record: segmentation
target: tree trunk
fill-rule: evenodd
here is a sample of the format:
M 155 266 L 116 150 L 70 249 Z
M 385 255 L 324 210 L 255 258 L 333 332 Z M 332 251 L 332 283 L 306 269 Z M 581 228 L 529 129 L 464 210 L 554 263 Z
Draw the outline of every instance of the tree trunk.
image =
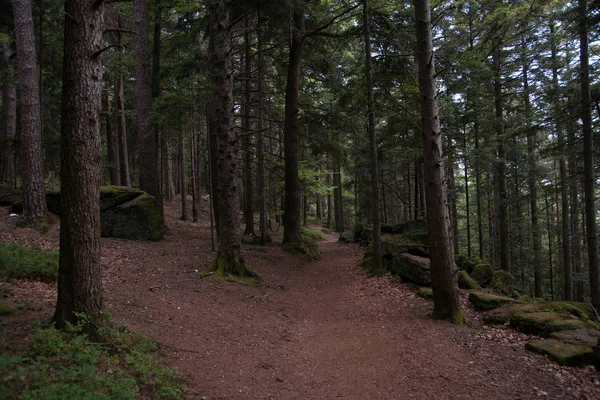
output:
M 433 318 L 447 319 L 460 324 L 465 321 L 464 315 L 460 307 L 458 292 L 454 271 L 454 262 L 449 235 L 449 221 L 444 173 L 442 150 L 442 136 L 440 125 L 435 80 L 435 69 L 433 53 L 430 6 L 428 0 L 414 0 L 417 44 L 416 50 L 419 68 L 420 106 L 422 128 L 423 132 L 424 164 L 428 229 L 430 240 L 432 283 L 434 302 Z
M 295 10 L 293 14 L 291 32 L 291 43 L 289 51 L 289 58 L 285 102 L 284 142 L 285 180 L 285 198 L 283 219 L 284 231 L 283 244 L 291 243 L 302 244 L 302 237 L 300 231 L 300 202 L 301 198 L 298 162 L 298 128 L 297 124 L 298 104 L 298 94 L 301 75 L 302 50 L 303 46 L 304 14 L 302 10 Z
M 105 46 L 102 36 L 104 25 L 104 5 L 95 6 L 92 1 L 72 0 L 65 3 L 65 24 L 62 102 L 61 156 L 61 211 L 60 252 L 58 286 L 58 298 L 54 320 L 58 328 L 67 328 L 69 323 L 76 323 L 83 313 L 89 322 L 86 327 L 93 336 L 101 325 L 102 287 L 100 260 L 100 199 L 99 186 L 101 171 L 101 153 L 100 120 L 102 80 L 102 61 L 95 53 Z
M 230 276 L 237 276 L 251 278 L 257 276 L 254 272 L 245 266 L 241 253 L 241 239 L 239 229 L 239 215 L 237 169 L 237 149 L 233 110 L 233 93 L 231 35 L 229 24 L 229 11 L 230 1 L 222 0 L 213 0 L 210 5 L 210 17 L 209 34 L 212 38 L 211 59 L 211 64 L 214 93 L 214 134 L 216 138 L 218 206 L 215 210 L 217 215 L 218 247 L 216 259 L 204 270 L 205 273 L 214 271 L 215 279 L 221 279 Z
M 584 280 L 582 274 L 581 257 L 581 233 L 579 216 L 580 210 L 579 205 L 578 170 L 576 146 L 575 127 L 573 120 L 568 122 L 566 128 L 568 137 L 569 171 L 569 182 L 571 210 L 570 221 L 571 219 L 572 255 L 573 270 L 577 276 L 574 282 L 574 301 L 584 302 Z
M 504 138 L 503 103 L 502 98 L 501 65 L 501 50 L 502 46 L 500 38 L 494 38 L 493 43 L 494 88 L 495 110 L 495 126 L 497 146 L 497 161 L 496 176 L 499 196 L 498 213 L 498 222 L 500 226 L 499 234 L 500 248 L 500 269 L 510 273 L 509 233 L 508 206 L 505 153 Z
M 252 163 L 253 159 L 252 144 L 252 136 L 248 135 L 250 132 L 250 117 L 251 85 L 250 86 L 252 62 L 251 62 L 249 29 L 248 22 L 247 16 L 244 23 L 244 98 L 241 109 L 242 115 L 242 130 L 245 135 L 244 168 L 243 172 L 244 180 L 244 206 L 243 211 L 245 224 L 244 235 L 255 235 L 254 224 L 253 193 L 253 178 Z
M 190 179 L 191 183 L 192 205 L 192 222 L 198 222 L 199 214 L 198 202 L 199 194 L 199 182 L 197 172 L 196 170 L 197 166 L 197 153 L 196 138 L 195 129 L 191 128 L 189 137 L 190 153 Z M 195 123 L 195 118 L 192 118 L 192 123 Z
M 331 229 L 333 224 L 332 195 L 330 190 L 327 195 L 326 203 L 327 209 L 327 228 Z M 328 188 L 329 188 L 332 183 L 332 174 L 328 173 L 326 175 L 326 184 Z M 327 156 L 327 168 L 329 171 L 330 162 L 329 164 L 330 154 L 328 151 Z
M 265 176 L 265 148 L 263 127 L 264 125 L 264 86 L 263 79 L 264 70 L 262 49 L 263 45 L 261 9 L 261 1 L 258 1 L 257 43 L 258 71 L 258 109 L 257 138 L 258 166 L 257 170 L 258 190 L 257 194 L 259 207 L 259 227 L 261 238 L 261 243 L 265 244 L 267 240 L 267 210 L 266 205 Z
M 187 187 L 186 172 L 185 161 L 186 157 L 185 152 L 185 135 L 183 123 L 180 128 L 178 144 L 178 175 L 180 192 L 181 200 L 181 219 L 187 222 L 188 218 L 187 201 Z
M 11 185 L 15 184 L 15 145 L 17 112 L 17 93 L 14 81 L 15 76 L 13 63 L 11 59 L 11 51 L 8 41 L 3 41 L 0 45 L 0 65 L 4 68 L 6 76 L 2 91 L 2 125 L 0 128 L 0 183 Z
M 530 203 L 531 223 L 533 246 L 534 284 L 534 298 L 542 298 L 542 265 L 541 242 L 541 235 L 539 223 L 539 217 L 537 191 L 537 162 L 535 150 L 537 144 L 535 130 L 532 126 L 531 121 L 531 106 L 528 76 L 528 70 L 527 49 L 524 49 L 522 57 L 523 89 L 524 101 L 525 105 L 527 141 L 529 172 L 528 170 L 528 180 Z
M 158 169 L 158 153 L 156 135 L 150 121 L 150 113 L 152 106 L 150 56 L 149 31 L 146 0 L 132 0 L 134 28 L 136 33 L 133 37 L 135 52 L 135 97 L 137 126 L 138 130 L 139 164 L 139 183 L 142 190 L 155 197 L 157 204 L 162 216 L 162 199 Z
M 120 186 L 120 178 L 119 163 L 117 158 L 118 154 L 116 150 L 116 142 L 113 131 L 112 127 L 110 105 L 110 93 L 107 87 L 106 94 L 106 104 L 107 106 L 105 123 L 106 127 L 107 153 L 109 174 L 110 180 L 110 184 Z
M 600 308 L 600 286 L 598 264 L 598 259 L 596 217 L 596 210 L 594 192 L 595 180 L 594 165 L 594 140 L 592 130 L 591 105 L 591 100 L 589 76 L 589 58 L 588 29 L 587 0 L 578 0 L 579 8 L 580 57 L 581 110 L 582 128 L 583 133 L 584 182 L 588 258 L 591 301 L 595 308 Z
M 468 175 L 468 159 L 467 136 L 466 126 L 467 125 L 463 124 L 463 137 L 464 159 L 464 167 L 465 189 L 465 206 L 466 220 L 467 242 L 468 255 L 470 258 L 472 254 L 471 243 L 471 236 L 470 203 Z M 458 228 L 456 227 L 456 234 L 458 234 Z M 456 248 L 458 248 L 458 241 L 456 244 Z M 456 225 L 457 221 L 455 219 L 454 224 Z M 456 204 L 453 206 L 456 207 Z
M 478 238 L 479 256 L 483 261 L 484 255 L 484 245 L 483 222 L 483 216 L 481 200 L 482 198 L 481 179 L 480 164 L 479 141 L 479 125 L 477 121 L 475 121 L 473 129 L 474 129 L 475 159 L 475 168 L 476 190 L 476 202 L 477 216 Z
M 333 181 L 335 187 L 334 192 L 335 223 L 335 228 L 336 232 L 343 232 L 345 229 L 344 223 L 343 200 L 343 195 L 341 173 L 339 155 L 336 150 L 333 155 L 333 171 L 334 169 Z
M 370 154 L 371 195 L 372 207 L 371 205 L 373 228 L 373 237 L 372 242 L 373 250 L 372 263 L 371 268 L 375 271 L 382 269 L 381 238 L 381 220 L 380 201 L 379 178 L 378 164 L 377 143 L 375 128 L 374 107 L 373 78 L 371 54 L 371 41 L 369 25 L 369 11 L 368 0 L 363 0 L 363 18 L 365 45 L 366 73 L 367 83 L 368 117 L 367 133 L 369 138 Z
M 20 113 L 20 156 L 23 191 L 23 210 L 22 223 L 42 228 L 47 225 L 47 214 L 43 171 L 42 148 L 41 113 L 40 105 L 33 20 L 30 0 L 12 0 L 13 7 L 17 55 L 18 74 L 20 83 L 20 95 L 19 99 Z

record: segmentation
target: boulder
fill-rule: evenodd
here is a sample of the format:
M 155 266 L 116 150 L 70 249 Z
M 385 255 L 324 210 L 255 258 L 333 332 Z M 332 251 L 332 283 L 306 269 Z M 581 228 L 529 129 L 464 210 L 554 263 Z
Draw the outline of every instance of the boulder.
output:
M 514 302 L 515 301 L 511 298 L 500 296 L 490 293 L 479 291 L 473 291 L 469 293 L 469 300 L 473 305 L 476 309 L 484 311 L 491 310 L 495 309 L 507 304 Z
M 539 340 L 534 340 L 526 343 L 526 348 L 531 351 L 546 355 L 552 360 L 561 365 L 568 366 L 583 366 L 592 363 L 594 355 L 594 351 L 592 347 L 567 343 L 554 339 L 543 339 Z
M 513 293 L 513 289 L 514 279 L 513 275 L 508 272 L 501 270 L 493 271 L 493 275 L 489 287 L 508 295 Z
M 481 285 L 485 286 L 490 283 L 493 277 L 494 272 L 492 268 L 489 264 L 485 263 L 481 263 L 474 267 L 474 268 L 470 274 L 471 277 Z
M 164 223 L 157 206 L 155 198 L 146 193 L 142 194 L 126 202 L 104 210 L 101 213 L 101 232 L 102 236 L 138 240 L 158 240 L 162 239 L 164 232 Z
M 430 259 L 428 258 L 417 256 L 406 253 L 402 253 L 395 256 L 389 264 L 388 269 L 393 273 L 401 277 L 403 280 L 412 282 L 422 286 L 431 286 L 431 270 Z
M 510 320 L 510 326 L 524 333 L 539 335 L 537 336 L 549 337 L 551 333 L 568 330 L 584 329 L 590 327 L 587 323 L 579 319 L 575 316 L 566 312 L 535 312 L 531 313 L 515 313 Z
M 491 324 L 504 324 L 509 322 L 515 314 L 546 313 L 553 312 L 566 313 L 588 324 L 591 329 L 597 329 L 596 324 L 591 321 L 586 313 L 569 302 L 555 302 L 542 302 L 534 303 L 530 302 L 526 303 L 510 305 L 502 308 L 485 313 L 483 317 L 484 322 Z
M 344 232 L 340 233 L 338 240 L 339 242 L 344 243 L 352 243 L 354 240 L 354 236 L 353 232 L 345 231 L 347 232 Z
M 595 346 L 600 338 L 600 331 L 596 329 L 578 329 L 576 330 L 570 330 L 564 331 L 554 332 L 550 334 L 550 338 L 554 339 L 559 340 L 566 343 L 590 347 L 591 348 Z
M 477 257 L 472 257 L 462 262 L 461 270 L 462 269 L 463 269 L 468 272 L 467 273 L 471 274 L 475 267 L 480 264 L 484 264 L 485 262 L 481 259 Z
M 463 270 L 462 270 L 458 272 L 458 278 L 457 276 L 458 285 L 460 289 L 470 290 L 474 290 L 481 289 L 481 287 L 475 280 L 471 278 L 467 272 Z
M 455 258 L 455 263 L 458 268 L 459 269 L 463 269 L 464 264 L 468 261 L 468 257 L 466 255 L 462 254 L 458 254 Z
M 429 257 L 429 246 L 417 243 L 412 243 L 403 241 L 403 236 L 384 234 L 386 235 L 382 235 L 382 254 L 385 258 L 390 259 L 399 254 L 406 253 L 423 257 Z
M 427 227 L 425 221 L 422 219 L 415 220 L 411 220 L 404 223 L 399 224 L 392 226 L 392 233 L 397 234 L 403 234 L 408 232 L 417 231 L 426 231 Z

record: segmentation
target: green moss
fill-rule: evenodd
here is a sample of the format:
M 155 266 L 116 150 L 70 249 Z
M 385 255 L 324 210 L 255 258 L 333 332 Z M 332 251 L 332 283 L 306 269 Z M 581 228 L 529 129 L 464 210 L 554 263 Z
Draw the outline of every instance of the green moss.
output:
M 307 261 L 312 260 L 316 260 L 320 259 L 321 255 L 318 246 L 312 238 L 308 236 L 303 236 L 303 243 L 290 243 L 282 244 L 282 249 L 287 253 L 294 256 L 306 259 Z
M 462 270 L 458 272 L 458 277 L 457 279 L 459 288 L 467 290 L 480 289 L 481 289 L 481 286 L 475 280 L 471 278 L 467 272 L 463 270 Z
M 584 366 L 592 363 L 593 357 L 593 349 L 589 347 L 571 344 L 552 339 L 545 339 L 541 340 L 536 340 L 526 343 L 526 348 L 531 351 L 546 355 L 552 360 L 561 365 L 570 366 Z
M 101 215 L 101 232 L 103 237 L 112 237 L 139 240 L 158 240 L 162 239 L 164 232 L 164 222 L 154 198 L 146 193 L 143 194 L 127 202 L 106 210 Z
M 463 263 L 462 267 L 467 273 L 472 274 L 473 270 L 477 265 L 486 263 L 483 260 L 478 257 L 472 257 Z
M 548 337 L 551 333 L 566 330 L 582 329 L 588 327 L 587 323 L 578 319 L 574 316 L 567 313 L 551 312 L 535 312 L 531 313 L 515 313 L 510 320 L 510 325 L 514 328 L 525 333 Z
M 574 330 L 567 330 L 556 332 L 550 333 L 550 338 L 562 341 L 563 342 L 577 345 L 586 346 L 591 348 L 597 345 L 600 338 L 600 331 L 596 329 L 578 329 Z
M 481 263 L 474 267 L 474 268 L 470 274 L 470 276 L 482 286 L 486 286 L 492 280 L 494 272 L 492 268 L 489 264 L 485 263 Z
M 491 280 L 490 287 L 496 289 L 505 294 L 509 294 L 513 292 L 514 278 L 510 273 L 502 270 L 498 270 L 493 272 L 493 276 Z
M 214 279 L 220 281 L 225 279 L 229 280 L 240 281 L 250 284 L 254 284 L 261 280 L 261 277 L 254 271 L 245 265 L 244 260 L 241 258 L 237 261 L 231 258 L 220 255 L 216 255 L 218 256 L 205 268 L 198 274 L 201 276 L 213 275 Z
M 476 309 L 484 311 L 491 310 L 495 309 L 507 304 L 514 302 L 514 300 L 510 298 L 496 295 L 489 293 L 476 291 L 472 291 L 469 295 L 469 301 L 473 304 Z
M 350 243 L 354 242 L 354 234 L 351 232 L 341 232 L 339 236 L 338 241 L 342 243 Z
M 322 232 L 309 228 L 305 226 L 301 226 L 301 232 L 304 237 L 309 237 L 315 241 L 324 240 L 326 239 L 326 237 Z
M 464 264 L 468 261 L 468 257 L 464 254 L 458 254 L 455 258 L 455 262 L 458 268 L 461 269 L 463 268 Z
M 55 251 L 44 251 L 27 248 L 11 243 L 0 243 L 0 278 L 5 279 L 9 279 L 13 278 L 20 279 L 35 279 L 45 281 L 56 281 L 58 274 L 58 266 L 59 254 Z
M 424 287 L 419 287 L 417 291 L 416 290 L 416 295 L 427 300 L 433 301 L 433 292 L 432 288 Z
M 10 306 L 7 303 L 2 300 L 0 300 L 0 316 L 5 316 L 18 314 L 19 310 Z

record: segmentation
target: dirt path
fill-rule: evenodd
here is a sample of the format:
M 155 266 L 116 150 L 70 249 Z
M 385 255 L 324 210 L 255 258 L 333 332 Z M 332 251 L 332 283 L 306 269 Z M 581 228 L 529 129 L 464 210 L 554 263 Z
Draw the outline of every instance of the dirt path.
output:
M 600 375 L 591 368 L 581 369 L 562 368 L 523 349 L 524 336 L 506 329 L 482 326 L 475 312 L 469 311 L 473 326 L 457 327 L 430 319 L 431 305 L 391 277 L 367 278 L 358 265 L 362 250 L 354 245 L 342 245 L 332 236 L 320 244 L 322 260 L 304 263 L 282 252 L 277 244 L 266 246 L 244 246 L 245 261 L 261 274 L 265 282 L 258 287 L 216 282 L 211 278 L 200 278 L 193 272 L 212 258 L 208 225 L 176 221 L 176 211 L 169 210 L 169 236 L 160 243 L 143 243 L 103 238 L 103 261 L 106 304 L 116 318 L 160 342 L 169 361 L 181 371 L 188 384 L 189 399 L 328 399 L 465 399 L 600 398 Z

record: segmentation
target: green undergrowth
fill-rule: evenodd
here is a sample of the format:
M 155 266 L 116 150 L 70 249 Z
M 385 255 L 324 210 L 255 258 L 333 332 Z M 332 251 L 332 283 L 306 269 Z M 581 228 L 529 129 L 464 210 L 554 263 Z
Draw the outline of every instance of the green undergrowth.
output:
M 326 236 L 320 231 L 315 230 L 310 228 L 306 226 L 301 226 L 300 230 L 301 230 L 302 235 L 305 237 L 309 237 L 315 241 L 322 240 L 326 240 Z
M 301 258 L 307 260 L 305 261 L 317 260 L 321 258 L 321 254 L 316 243 L 314 239 L 309 236 L 303 235 L 303 243 L 286 243 L 282 245 L 282 249 L 287 253 L 293 256 Z
M 158 345 L 146 336 L 130 332 L 124 327 L 102 328 L 100 334 L 103 339 L 101 343 L 92 342 L 84 333 L 85 317 L 76 325 L 71 325 L 64 331 L 38 323 L 31 327 L 27 338 L 22 341 L 23 346 L 12 354 L 0 353 L 0 398 L 39 399 L 121 400 L 145 398 L 156 399 L 176 399 L 182 397 L 185 387 L 177 375 L 176 370 L 163 364 L 157 355 Z
M 0 280 L 5 280 L 14 278 L 19 279 L 33 279 L 45 281 L 56 281 L 58 274 L 59 253 L 55 251 L 48 251 L 26 248 L 13 243 L 0 243 Z

